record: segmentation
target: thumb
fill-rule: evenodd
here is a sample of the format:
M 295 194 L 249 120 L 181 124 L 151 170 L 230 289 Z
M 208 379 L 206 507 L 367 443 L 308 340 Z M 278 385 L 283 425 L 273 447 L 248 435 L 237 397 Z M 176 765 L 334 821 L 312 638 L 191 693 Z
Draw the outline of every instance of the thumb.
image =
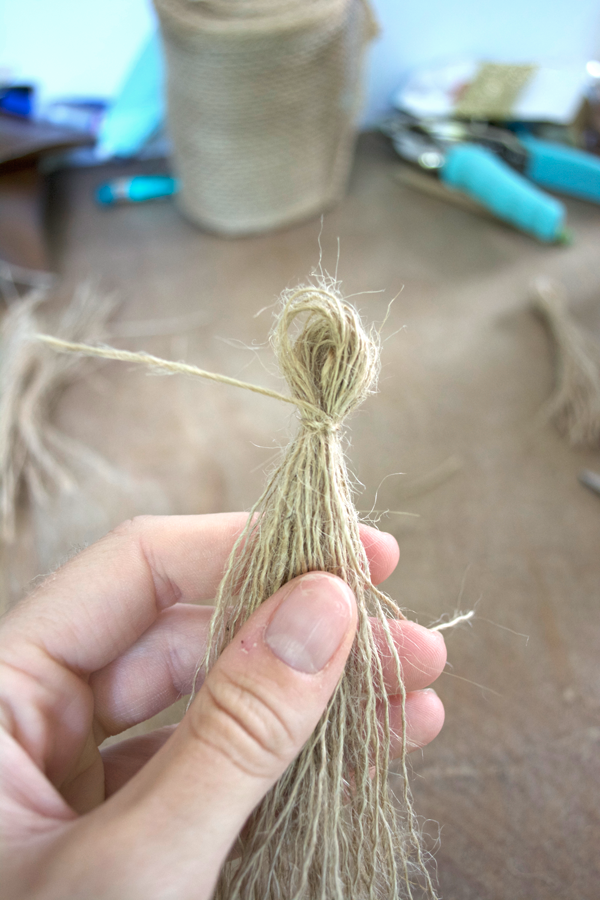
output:
M 250 813 L 301 750 L 317 724 L 341 676 L 355 634 L 357 613 L 354 596 L 342 579 L 323 573 L 309 573 L 288 583 L 256 611 L 219 658 L 173 736 L 137 775 L 104 806 L 127 806 L 136 821 L 135 832 L 148 854 L 145 867 L 152 897 L 152 869 L 156 864 L 179 876 L 178 897 L 198 896 L 199 882 L 204 887 L 201 896 L 210 897 L 220 869 Z

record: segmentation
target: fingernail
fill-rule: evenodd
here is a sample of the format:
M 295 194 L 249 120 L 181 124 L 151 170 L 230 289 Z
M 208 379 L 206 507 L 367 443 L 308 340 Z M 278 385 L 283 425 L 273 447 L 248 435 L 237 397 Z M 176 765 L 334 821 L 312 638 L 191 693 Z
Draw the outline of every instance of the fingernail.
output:
M 277 610 L 265 632 L 265 640 L 275 656 L 292 668 L 305 673 L 313 674 L 322 670 L 342 643 L 352 620 L 354 600 L 352 592 L 341 580 L 323 573 L 311 573 L 298 580 Z

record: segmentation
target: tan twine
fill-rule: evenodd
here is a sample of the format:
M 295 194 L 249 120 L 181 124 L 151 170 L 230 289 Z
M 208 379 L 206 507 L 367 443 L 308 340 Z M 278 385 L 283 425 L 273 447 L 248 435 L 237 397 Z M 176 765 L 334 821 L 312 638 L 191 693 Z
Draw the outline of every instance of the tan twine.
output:
M 38 288 L 11 304 L 3 320 L 0 358 L 0 532 L 3 540 L 10 543 L 15 539 L 16 512 L 20 493 L 25 490 L 36 502 L 44 502 L 52 490 L 73 488 L 74 481 L 71 471 L 76 460 L 92 458 L 83 446 L 55 428 L 51 421 L 53 410 L 66 387 L 77 377 L 78 360 L 74 357 L 59 356 L 31 340 L 44 318 L 41 314 L 49 295 L 45 288 Z M 90 283 L 81 286 L 57 323 L 57 332 L 66 342 L 82 338 L 97 339 L 106 335 L 106 325 L 116 306 L 114 297 L 100 297 Z
M 334 284 L 323 281 L 285 292 L 271 341 L 292 394 L 288 396 L 190 366 L 141 354 L 36 335 L 38 339 L 65 353 L 82 353 L 195 375 L 254 390 L 295 404 L 300 410 L 300 427 L 249 516 L 247 526 L 235 545 L 218 592 L 205 663 L 208 670 L 245 621 L 275 591 L 296 576 L 311 571 L 330 571 L 347 581 L 357 598 L 358 630 L 345 672 L 321 721 L 300 754 L 252 815 L 240 839 L 241 857 L 225 865 L 215 895 L 220 900 L 374 900 L 415 896 L 422 887 L 431 898 L 435 895 L 412 806 L 406 760 L 405 698 L 400 661 L 387 623 L 404 616 L 395 602 L 371 583 L 367 556 L 359 537 L 359 515 L 353 503 L 351 482 L 342 447 L 342 423 L 375 387 L 379 369 L 379 332 L 365 329 L 356 310 L 341 297 Z M 389 782 L 390 750 L 389 703 L 382 670 L 384 657 L 395 663 L 402 697 L 400 796 L 394 797 Z M 381 623 L 385 647 L 377 649 L 369 616 Z
M 600 346 L 577 325 L 569 312 L 564 288 L 560 283 L 550 279 L 540 277 L 532 284 L 532 304 L 546 325 L 554 341 L 556 352 L 556 383 L 553 393 L 542 409 L 542 415 L 554 422 L 560 433 L 564 435 L 572 446 L 597 449 L 600 444 Z
M 248 234 L 269 230 L 321 213 L 343 197 L 351 165 L 361 97 L 360 85 L 364 50 L 377 29 L 367 0 L 153 0 L 160 23 L 167 68 L 167 100 L 169 127 L 173 142 L 173 163 L 181 184 L 177 202 L 188 219 L 209 230 L 228 235 Z
M 81 284 L 58 318 L 50 313 L 53 281 L 49 276 L 0 263 L 0 290 L 9 305 L 3 319 L 0 343 L 0 539 L 10 544 L 15 540 L 18 500 L 25 496 L 39 505 L 45 504 L 51 496 L 74 489 L 81 473 L 94 474 L 111 484 L 127 491 L 135 489 L 128 475 L 83 444 L 64 433 L 53 423 L 54 413 L 66 388 L 84 375 L 82 360 L 73 355 L 58 355 L 57 348 L 81 351 L 81 357 L 108 356 L 82 341 L 171 334 L 203 324 L 207 316 L 203 312 L 167 318 L 115 322 L 113 317 L 120 303 L 116 296 L 104 293 L 91 281 Z M 37 334 L 55 320 L 56 336 Z M 130 355 L 113 349 L 111 358 L 128 359 Z M 17 285 L 22 283 L 30 289 L 22 296 L 18 293 Z M 168 362 L 148 356 L 155 368 L 159 362 L 168 367 Z M 171 364 L 170 370 L 180 371 L 186 366 Z

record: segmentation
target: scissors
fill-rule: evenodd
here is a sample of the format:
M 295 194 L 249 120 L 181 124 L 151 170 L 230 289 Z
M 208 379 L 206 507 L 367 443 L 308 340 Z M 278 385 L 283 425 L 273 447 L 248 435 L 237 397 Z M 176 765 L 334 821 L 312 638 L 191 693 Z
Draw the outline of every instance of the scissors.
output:
M 390 137 L 400 157 L 436 174 L 449 187 L 463 192 L 503 220 L 545 242 L 565 241 L 565 205 L 535 185 L 540 185 L 551 190 L 600 204 L 600 159 L 574 148 L 480 122 L 466 122 L 450 119 L 419 119 L 405 112 L 398 112 L 381 123 L 381 130 Z

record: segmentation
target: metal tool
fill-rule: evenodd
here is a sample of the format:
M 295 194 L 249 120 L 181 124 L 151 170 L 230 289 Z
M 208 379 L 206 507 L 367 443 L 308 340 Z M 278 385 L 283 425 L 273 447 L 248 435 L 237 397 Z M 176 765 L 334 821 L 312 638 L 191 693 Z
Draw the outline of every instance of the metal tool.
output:
M 594 492 L 600 495 L 600 474 L 594 472 L 590 470 L 584 470 L 579 473 L 578 478 L 579 482 Z
M 564 241 L 566 210 L 562 203 L 533 185 L 533 181 L 555 190 L 600 203 L 600 160 L 576 149 L 545 141 L 479 122 L 464 122 L 456 120 L 421 120 L 401 111 L 383 122 L 382 129 L 392 139 L 395 149 L 401 157 L 439 176 L 440 180 L 450 187 L 462 191 L 502 219 L 545 242 Z

